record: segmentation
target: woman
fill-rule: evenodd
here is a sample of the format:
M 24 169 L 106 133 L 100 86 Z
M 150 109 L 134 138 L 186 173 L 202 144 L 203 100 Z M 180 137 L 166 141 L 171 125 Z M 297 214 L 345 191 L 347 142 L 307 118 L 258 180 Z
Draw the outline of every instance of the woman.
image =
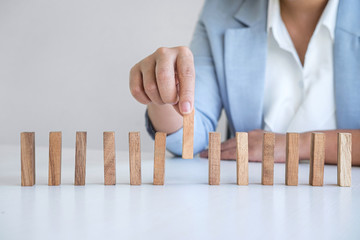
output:
M 195 107 L 195 122 L 194 151 L 199 152 L 202 157 L 207 157 L 208 132 L 215 131 L 222 108 L 226 112 L 231 133 L 242 131 L 249 131 L 249 160 L 254 161 L 261 161 L 263 131 L 276 132 L 275 162 L 285 162 L 285 132 L 300 132 L 300 159 L 310 159 L 310 132 L 319 131 L 326 133 L 326 163 L 335 164 L 337 160 L 337 132 L 352 132 L 353 144 L 353 165 L 360 165 L 360 148 L 356 146 L 360 141 L 360 23 L 360 1 L 356 0 L 225 0 L 208 0 L 205 4 L 194 34 L 190 49 L 185 47 L 161 48 L 135 65 L 130 71 L 130 89 L 132 94 L 140 103 L 147 104 L 147 121 L 149 132 L 160 131 L 168 133 L 167 148 L 175 154 L 181 155 L 182 127 L 182 115 L 190 113 Z M 221 159 L 235 159 L 235 141 L 233 137 L 222 144 Z

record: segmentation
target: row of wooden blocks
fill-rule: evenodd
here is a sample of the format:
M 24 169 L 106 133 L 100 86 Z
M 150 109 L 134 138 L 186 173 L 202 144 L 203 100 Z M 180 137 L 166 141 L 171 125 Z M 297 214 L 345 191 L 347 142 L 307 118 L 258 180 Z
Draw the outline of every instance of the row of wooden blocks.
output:
M 313 186 L 323 186 L 325 155 L 325 133 L 311 133 L 311 144 L 310 148 L 311 152 L 310 161 L 309 184 Z M 337 182 L 339 186 L 351 186 L 351 155 L 352 137 L 350 133 L 338 133 L 338 151 L 337 174 Z M 286 133 L 286 151 L 285 184 L 291 186 L 298 186 L 299 149 L 299 133 Z M 275 133 L 266 132 L 263 135 L 262 158 L 262 174 L 261 183 L 264 185 L 273 185 L 274 173 L 274 163 Z M 236 150 L 237 172 L 237 185 L 248 185 L 248 134 L 245 132 L 236 132 Z M 221 138 L 220 133 L 213 132 L 209 134 L 209 152 L 208 156 L 209 162 L 209 185 L 220 185 L 220 166 L 221 144 Z
M 21 186 L 33 186 L 35 183 L 35 132 L 23 132 L 21 135 Z M 324 177 L 325 143 L 325 135 L 322 133 L 312 133 L 311 140 L 311 156 L 310 163 L 309 184 L 313 186 L 322 186 Z M 338 173 L 337 178 L 339 186 L 351 186 L 351 133 L 338 133 Z M 285 185 L 298 186 L 299 142 L 299 133 L 287 133 L 286 138 L 286 158 Z M 49 170 L 48 185 L 61 185 L 61 162 L 62 132 L 50 132 L 49 137 Z M 103 136 L 104 154 L 104 185 L 112 185 L 116 184 L 115 137 L 115 132 L 104 132 Z M 248 185 L 248 133 L 239 131 L 236 135 L 237 165 L 236 163 L 237 181 L 237 185 Z M 263 185 L 273 185 L 274 171 L 274 157 L 275 137 L 275 133 L 263 133 L 262 182 Z M 140 136 L 140 132 L 129 132 L 129 151 L 130 185 L 141 185 L 141 159 Z M 212 132 L 209 135 L 209 185 L 220 185 L 220 172 L 221 138 L 220 133 Z M 154 185 L 164 185 L 165 167 L 166 133 L 157 132 L 155 136 L 154 157 L 154 176 L 153 181 Z M 85 185 L 86 165 L 86 150 L 87 132 L 76 132 L 76 139 L 75 170 L 75 185 Z
M 35 132 L 21 132 L 21 186 L 33 186 L 35 183 Z M 61 168 L 62 136 L 62 132 L 49 132 L 49 163 L 48 186 L 55 186 L 61 184 Z M 116 179 L 115 132 L 103 132 L 103 139 L 104 161 L 104 185 L 116 185 Z M 140 132 L 129 132 L 129 154 L 130 176 L 130 185 L 141 185 L 141 159 L 140 136 Z M 86 158 L 87 132 L 76 132 L 75 168 L 75 178 L 74 185 L 85 185 L 86 169 Z M 165 168 L 166 134 L 158 132 L 155 137 L 154 168 L 154 185 L 164 185 Z

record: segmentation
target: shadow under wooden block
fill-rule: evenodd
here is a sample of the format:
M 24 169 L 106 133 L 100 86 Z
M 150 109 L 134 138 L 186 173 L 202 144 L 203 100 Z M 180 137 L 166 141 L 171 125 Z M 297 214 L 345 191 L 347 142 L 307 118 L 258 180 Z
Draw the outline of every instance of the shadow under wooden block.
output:
M 237 169 L 237 185 L 248 185 L 249 180 L 248 173 L 248 133 L 246 132 L 237 132 L 236 135 L 236 157 L 237 165 L 236 163 Z
M 60 132 L 50 132 L 49 135 L 49 166 L 48 185 L 51 186 L 56 186 L 61 184 L 61 165 L 62 145 L 62 133 Z
M 21 186 L 33 186 L 35 183 L 35 133 L 33 132 L 22 132 L 20 137 L 21 145 Z
M 129 155 L 130 175 L 130 185 L 141 185 L 141 155 L 140 136 L 140 132 L 130 132 L 129 135 Z
M 351 133 L 338 133 L 338 149 L 337 170 L 337 183 L 339 186 L 346 187 L 350 187 L 351 185 L 351 175 L 352 155 L 351 157 L 352 151 L 352 137 Z
M 115 132 L 103 132 L 103 142 L 104 162 L 104 185 L 115 185 L 116 183 L 116 153 L 115 140 Z
M 154 153 L 154 169 L 153 184 L 156 185 L 164 185 L 165 171 L 165 162 L 166 142 L 166 133 L 158 132 L 155 134 Z
M 85 185 L 86 171 L 86 156 L 87 136 L 87 132 L 76 132 L 76 144 L 75 165 L 75 181 L 74 185 Z
M 208 151 L 209 173 L 209 185 L 219 185 L 220 183 L 220 168 L 221 148 L 221 133 L 211 132 L 209 134 L 209 147 Z
M 312 133 L 311 136 L 311 144 L 310 167 L 309 180 L 309 184 L 313 186 L 323 186 L 324 173 L 325 151 L 325 134 L 323 133 Z
M 291 186 L 297 186 L 298 184 L 298 178 L 299 156 L 299 134 L 297 133 L 287 133 L 286 136 L 286 156 L 285 177 L 285 184 Z
M 273 185 L 274 173 L 274 157 L 275 137 L 275 133 L 265 132 L 263 136 L 263 146 L 262 167 L 262 185 Z

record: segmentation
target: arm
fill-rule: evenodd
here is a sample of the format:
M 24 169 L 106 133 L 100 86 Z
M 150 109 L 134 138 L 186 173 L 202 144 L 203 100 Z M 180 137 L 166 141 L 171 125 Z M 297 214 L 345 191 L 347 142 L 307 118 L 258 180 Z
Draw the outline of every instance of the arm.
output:
M 148 114 L 155 129 L 169 134 L 174 132 L 182 127 L 182 116 L 191 112 L 193 108 L 194 96 L 195 74 L 192 52 L 186 47 L 176 47 L 174 48 L 160 48 L 152 54 L 135 65 L 130 72 L 130 90 L 135 99 L 141 103 L 147 105 L 148 109 Z
M 222 105 L 210 45 L 205 27 L 200 18 L 196 27 L 191 45 L 191 51 L 185 47 L 169 48 L 160 48 L 156 52 L 135 65 L 130 72 L 130 89 L 133 96 L 140 102 L 148 106 L 148 119 L 152 126 L 152 130 L 160 131 L 168 133 L 167 140 L 167 149 L 177 155 L 181 155 L 182 135 L 182 115 L 186 114 L 195 108 L 194 145 L 194 153 L 197 153 L 205 148 L 208 143 L 208 132 L 216 130 L 217 123 L 221 113 Z M 190 102 L 190 109 L 184 108 L 184 102 Z M 194 66 L 196 66 L 196 83 L 194 76 Z M 179 88 L 175 85 L 178 81 Z
M 196 27 L 191 44 L 191 50 L 194 56 L 194 62 L 196 73 L 194 104 L 195 111 L 194 122 L 194 152 L 195 154 L 206 148 L 208 144 L 208 132 L 215 131 L 221 112 L 222 106 L 217 79 L 215 72 L 215 68 L 207 33 L 204 25 L 200 19 Z M 177 155 L 181 155 L 182 147 L 182 127 L 176 132 L 167 136 L 167 149 Z
M 360 148 L 356 147 L 360 140 L 360 129 L 355 130 L 338 130 L 318 131 L 325 133 L 326 140 L 325 141 L 325 164 L 337 164 L 337 133 L 346 132 L 352 134 L 352 165 L 356 166 L 360 166 Z M 264 130 L 255 130 L 248 133 L 249 155 L 249 161 L 255 161 L 262 162 L 262 141 Z M 310 160 L 311 132 L 300 133 L 299 144 L 299 156 L 300 160 Z M 276 134 L 275 137 L 275 153 L 274 151 L 275 162 L 285 162 L 286 155 L 285 151 L 286 147 L 286 134 Z M 221 150 L 221 159 L 236 160 L 236 141 L 234 137 L 222 143 Z M 200 156 L 205 158 L 208 157 L 208 151 L 206 150 L 201 152 Z
M 360 142 L 360 129 L 354 130 L 337 130 L 319 131 L 325 133 L 326 140 L 325 149 L 325 164 L 337 164 L 337 133 L 346 132 L 352 134 L 352 165 L 360 166 L 360 148 L 355 146 Z M 307 132 L 300 135 L 300 147 L 299 151 L 300 155 L 300 160 L 306 159 L 310 159 L 310 153 L 311 133 Z

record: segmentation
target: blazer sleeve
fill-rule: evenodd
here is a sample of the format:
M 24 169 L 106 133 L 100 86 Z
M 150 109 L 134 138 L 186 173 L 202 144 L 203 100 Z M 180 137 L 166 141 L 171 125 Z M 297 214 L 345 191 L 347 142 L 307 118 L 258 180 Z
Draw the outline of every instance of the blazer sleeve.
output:
M 194 60 L 196 76 L 195 83 L 195 101 L 194 105 L 195 109 L 194 124 L 194 154 L 198 153 L 206 148 L 208 144 L 208 133 L 216 130 L 217 125 L 222 109 L 222 103 L 214 65 L 214 60 L 211 53 L 211 48 L 207 32 L 205 26 L 200 17 L 195 29 L 192 41 L 190 47 L 194 56 Z M 178 131 L 167 136 L 167 149 L 174 154 L 180 156 L 182 153 L 182 138 L 183 130 L 181 127 Z M 153 137 L 154 133 L 154 129 L 151 125 L 151 122 L 146 114 L 147 127 L 149 134 Z

